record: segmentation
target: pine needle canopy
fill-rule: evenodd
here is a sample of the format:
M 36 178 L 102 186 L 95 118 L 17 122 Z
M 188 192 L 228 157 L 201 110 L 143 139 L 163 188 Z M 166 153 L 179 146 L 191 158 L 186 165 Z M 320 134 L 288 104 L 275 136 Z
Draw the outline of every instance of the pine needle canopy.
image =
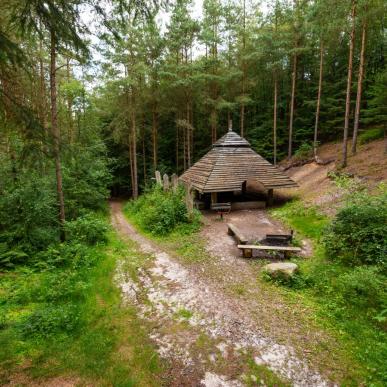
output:
M 189 169 L 180 176 L 180 180 L 185 183 L 190 184 L 193 188 L 202 193 L 215 192 L 224 192 L 241 190 L 242 185 L 246 180 L 260 182 L 267 189 L 291 188 L 299 186 L 293 180 L 254 151 L 247 140 L 243 138 L 230 129 L 226 134 L 213 144 L 212 149 Z

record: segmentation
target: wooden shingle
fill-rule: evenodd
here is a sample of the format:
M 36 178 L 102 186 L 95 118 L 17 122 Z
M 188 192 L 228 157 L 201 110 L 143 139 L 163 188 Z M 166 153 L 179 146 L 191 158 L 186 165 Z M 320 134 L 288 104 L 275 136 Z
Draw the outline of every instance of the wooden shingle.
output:
M 297 183 L 254 151 L 247 140 L 243 138 L 233 131 L 229 131 L 214 144 L 211 150 L 190 168 L 179 177 L 181 181 L 187 183 L 191 183 L 193 188 L 202 193 L 211 192 L 219 192 L 236 191 L 241 189 L 243 182 L 250 180 L 254 180 L 261 183 L 267 189 L 290 188 L 297 187 Z

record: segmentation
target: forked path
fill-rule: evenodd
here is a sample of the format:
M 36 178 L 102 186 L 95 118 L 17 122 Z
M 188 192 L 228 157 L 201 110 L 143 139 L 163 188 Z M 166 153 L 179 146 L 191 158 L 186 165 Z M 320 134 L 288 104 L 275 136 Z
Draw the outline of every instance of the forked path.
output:
M 178 386 L 242 386 L 246 384 L 262 385 L 251 371 L 251 367 L 262 370 L 268 369 L 283 380 L 299 386 L 320 386 L 331 385 L 305 360 L 298 357 L 291 346 L 277 343 L 260 329 L 259 324 L 246 310 L 238 299 L 223 292 L 209 280 L 197 274 L 197 270 L 183 264 L 147 238 L 139 234 L 123 215 L 120 202 L 111 202 L 112 224 L 121 236 L 137 242 L 137 248 L 152 257 L 146 267 L 139 267 L 134 279 L 125 270 L 125 258 L 118 264 L 116 280 L 126 302 L 137 305 L 139 316 L 149 322 L 151 327 L 150 337 L 157 345 L 160 356 L 168 360 L 171 367 L 170 384 Z

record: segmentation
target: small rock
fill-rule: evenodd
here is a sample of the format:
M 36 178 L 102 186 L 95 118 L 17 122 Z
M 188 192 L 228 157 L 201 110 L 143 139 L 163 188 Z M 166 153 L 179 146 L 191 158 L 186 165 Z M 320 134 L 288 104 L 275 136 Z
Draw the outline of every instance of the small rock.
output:
M 289 278 L 294 276 L 298 269 L 298 265 L 294 263 L 288 262 L 279 262 L 275 263 L 272 263 L 268 264 L 263 267 L 263 271 L 264 271 L 269 274 L 272 278 L 275 278 L 280 276 L 284 276 L 285 278 Z

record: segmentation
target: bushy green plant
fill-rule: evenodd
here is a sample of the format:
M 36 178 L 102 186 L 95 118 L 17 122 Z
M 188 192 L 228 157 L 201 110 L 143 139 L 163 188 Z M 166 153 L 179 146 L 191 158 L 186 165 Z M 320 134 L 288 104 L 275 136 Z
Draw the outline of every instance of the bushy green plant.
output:
M 353 196 L 351 201 L 348 201 L 344 207 L 339 210 L 335 218 L 331 224 L 327 229 L 324 239 L 324 243 L 329 257 L 333 260 L 337 260 L 349 265 L 371 264 L 386 265 L 387 253 L 387 192 L 382 192 L 380 195 L 372 196 L 362 193 Z
M 382 127 L 378 128 L 369 129 L 362 133 L 358 136 L 359 144 L 364 144 L 384 137 L 384 131 Z
M 334 288 L 343 300 L 343 303 L 354 305 L 364 308 L 375 308 L 376 310 L 380 309 L 383 305 L 387 307 L 387 280 L 385 276 L 381 275 L 375 267 L 362 266 L 349 271 L 338 276 L 334 282 Z
M 185 192 L 183 188 L 179 188 L 176 192 L 172 191 L 164 192 L 161 187 L 155 186 L 147 192 L 142 195 L 139 199 L 128 203 L 126 209 L 131 215 L 135 216 L 136 220 L 142 228 L 146 231 L 156 235 L 164 235 L 169 233 L 179 226 L 186 224 L 198 225 L 198 215 L 195 211 L 191 217 L 188 213 L 184 200 Z
M 305 160 L 311 158 L 313 155 L 313 148 L 312 144 L 304 142 L 300 146 L 296 151 L 294 154 L 294 158 L 297 160 Z
M 53 181 L 50 176 L 42 176 L 32 171 L 27 172 L 19 175 L 17 179 L 4 180 L 0 182 L 0 243 L 7 244 L 9 251 L 15 251 L 20 258 L 19 252 L 23 252 L 27 255 L 34 254 L 35 252 L 45 248 L 58 239 L 58 228 L 56 198 L 55 193 L 52 189 Z M 18 261 L 16 255 L 12 253 L 13 257 L 7 262 Z
M 106 236 L 107 226 L 105 221 L 100 219 L 95 215 L 91 213 L 88 213 L 72 221 L 66 222 L 65 227 L 66 236 L 69 241 L 84 243 L 89 245 L 93 245 L 99 242 L 106 242 Z
M 70 333 L 75 331 L 81 323 L 81 314 L 78 307 L 72 304 L 62 304 L 60 305 L 49 305 L 43 306 L 36 310 L 21 321 L 18 326 L 24 337 L 33 336 L 44 338 L 46 338 L 58 333 Z

